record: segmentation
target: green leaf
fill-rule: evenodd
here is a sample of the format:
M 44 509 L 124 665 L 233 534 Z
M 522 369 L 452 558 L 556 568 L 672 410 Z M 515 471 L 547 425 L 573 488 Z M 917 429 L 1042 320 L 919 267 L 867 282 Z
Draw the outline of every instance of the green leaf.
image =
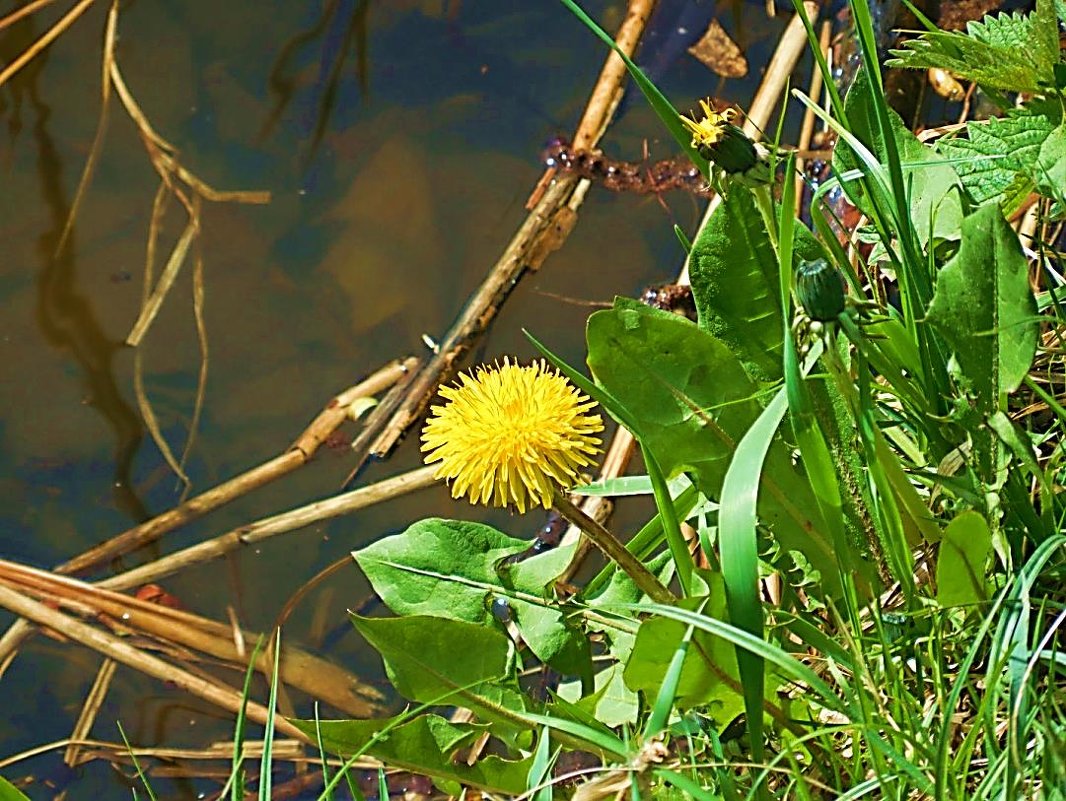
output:
M 723 728 L 744 709 L 734 649 L 730 643 L 706 631 L 697 631 L 684 659 L 676 692 L 675 705 L 682 710 L 700 706 Z M 663 682 L 675 652 L 689 627 L 679 621 L 653 616 L 642 623 L 623 675 L 627 686 L 653 699 Z M 720 620 L 727 619 L 724 583 L 720 574 L 711 574 L 708 578 L 710 596 L 685 599 L 679 602 L 680 607 L 695 611 L 704 603 L 703 615 Z
M 528 722 L 522 715 L 526 707 L 514 677 L 514 646 L 504 634 L 480 625 L 438 617 L 412 616 L 397 618 L 369 618 L 351 615 L 356 628 L 383 657 L 388 677 L 398 692 L 409 700 L 431 704 L 465 706 L 494 727 L 493 732 L 513 746 L 519 739 L 528 740 Z
M 522 637 L 536 656 L 565 673 L 591 675 L 589 644 L 580 630 L 571 623 L 561 607 L 546 597 L 554 581 L 567 569 L 574 548 L 558 548 L 505 567 L 499 567 L 506 558 L 527 550 L 529 542 L 506 536 L 492 527 L 475 523 L 428 518 L 414 524 L 400 535 L 384 538 L 353 554 L 383 602 L 397 615 L 432 615 L 496 627 L 491 605 L 496 598 L 506 598 Z
M 532 760 L 510 761 L 493 755 L 480 757 L 473 765 L 467 765 L 465 760 L 454 760 L 455 751 L 471 743 L 484 727 L 454 724 L 437 715 L 422 715 L 409 720 L 406 714 L 397 718 L 387 719 L 319 721 L 324 747 L 330 752 L 345 758 L 358 754 L 365 754 L 385 762 L 389 767 L 429 776 L 446 792 L 459 796 L 461 785 L 475 786 L 487 792 L 514 795 L 523 792 Z M 315 736 L 315 720 L 291 720 L 293 724 L 311 736 Z
M 594 691 L 591 695 L 581 698 L 581 682 L 569 682 L 561 684 L 558 689 L 558 696 L 586 713 L 590 718 L 610 727 L 636 724 L 640 710 L 639 696 L 625 684 L 622 667 L 616 663 L 595 674 Z
M 734 185 L 699 234 L 690 256 L 689 271 L 700 327 L 727 345 L 751 374 L 762 380 L 775 380 L 781 377 L 783 322 L 779 291 L 778 260 L 750 189 Z M 805 228 L 799 227 L 797 231 L 796 260 L 815 259 L 823 255 L 821 248 Z
M 593 313 L 588 323 L 589 366 L 598 382 L 638 419 L 643 442 L 654 452 L 668 478 L 686 471 L 694 471 L 700 490 L 711 500 L 717 500 L 733 450 L 762 411 L 755 399 L 758 388 L 726 345 L 680 316 L 654 310 L 634 301 L 618 299 L 614 309 Z M 759 503 L 760 521 L 772 530 L 782 549 L 800 551 L 825 576 L 832 575 L 837 563 L 822 527 L 814 496 L 805 476 L 792 464 L 788 450 L 779 442 L 772 446 L 762 474 L 763 487 Z
M 13 785 L 0 775 L 0 801 L 29 801 L 28 797 L 23 794 Z
M 939 140 L 936 146 L 937 151 L 950 159 L 964 186 L 976 204 L 980 205 L 995 198 L 1008 216 L 1017 210 L 1033 188 L 1037 164 L 1041 157 L 1042 146 L 1055 129 L 1056 123 L 1054 118 L 1032 107 L 1025 107 L 1009 112 L 1006 116 L 967 122 L 966 136 Z
M 1066 125 L 1060 125 L 1047 138 L 1040 147 L 1037 163 L 1033 172 L 1033 178 L 1039 190 L 1045 195 L 1061 201 L 1066 187 Z
M 892 136 L 902 164 L 906 169 L 904 177 L 909 201 L 910 217 L 922 246 L 929 244 L 931 235 L 934 240 L 957 239 L 962 217 L 961 202 L 957 191 L 962 185 L 956 170 L 931 148 L 921 143 L 895 111 L 886 109 Z M 888 150 L 877 119 L 876 101 L 866 71 L 860 71 L 846 98 L 845 106 L 852 133 L 871 150 L 881 164 L 888 163 Z M 834 150 L 833 167 L 840 174 L 863 168 L 861 161 L 847 144 L 843 143 Z M 873 203 L 857 181 L 846 181 L 842 186 L 855 205 L 867 215 L 874 215 Z
M 942 268 L 927 318 L 929 323 L 936 327 L 953 350 L 964 387 L 973 398 L 972 406 L 979 425 L 969 424 L 978 470 L 983 480 L 991 481 L 994 468 L 994 443 L 991 433 L 980 422 L 1005 406 L 1006 398 L 1023 380 L 1035 355 L 1039 330 L 1036 303 L 1028 283 L 1028 266 L 1015 233 L 1005 220 L 998 205 L 986 204 L 964 220 L 962 241 L 958 253 Z
M 1036 11 L 1029 15 L 1001 13 L 978 22 L 968 22 L 966 32 L 924 31 L 918 38 L 907 40 L 901 49 L 890 51 L 894 58 L 887 62 L 888 67 L 929 68 L 942 68 L 989 88 L 1015 92 L 1035 92 L 1054 83 L 1054 66 L 1059 61 L 1058 27 L 1052 0 L 1037 0 Z
M 1000 395 L 1014 391 L 1025 377 L 1035 354 L 1039 329 L 1036 302 L 1029 285 L 1027 264 L 1016 234 L 1006 221 L 997 205 L 987 204 L 965 219 L 962 228 L 963 236 L 959 251 L 940 271 L 933 301 L 927 320 L 940 331 L 953 349 L 962 372 L 971 382 L 978 400 L 991 411 L 998 407 Z
M 988 601 L 988 594 L 985 565 L 992 549 L 991 532 L 984 517 L 976 511 L 969 510 L 955 517 L 943 531 L 937 566 L 937 601 L 943 606 L 968 605 Z

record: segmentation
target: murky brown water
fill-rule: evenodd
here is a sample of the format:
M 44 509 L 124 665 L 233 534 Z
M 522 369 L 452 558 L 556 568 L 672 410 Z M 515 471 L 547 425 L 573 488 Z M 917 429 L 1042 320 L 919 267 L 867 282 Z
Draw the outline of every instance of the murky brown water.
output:
M 178 147 L 184 164 L 217 189 L 268 189 L 270 205 L 205 204 L 202 235 L 210 358 L 204 413 L 187 469 L 197 492 L 282 452 L 331 396 L 394 357 L 423 351 L 422 334 L 440 337 L 524 218 L 523 204 L 541 172 L 537 155 L 550 136 L 572 131 L 604 57 L 600 45 L 553 0 L 336 2 L 337 18 L 316 30 L 323 2 L 190 1 L 123 5 L 118 58 L 127 82 L 156 129 Z M 138 314 L 148 219 L 157 182 L 133 127 L 115 105 L 100 163 L 68 251 L 52 256 L 97 125 L 104 3 L 100 2 L 0 94 L 0 557 L 47 568 L 177 502 L 180 491 L 140 421 L 133 394 L 133 352 L 121 344 Z M 478 352 L 482 359 L 533 353 L 520 331 L 527 327 L 573 362 L 583 362 L 584 301 L 603 301 L 673 277 L 681 260 L 672 225 L 691 231 L 701 210 L 693 198 L 617 196 L 594 188 L 572 237 L 539 273 L 523 280 Z M 268 628 L 291 593 L 319 569 L 368 541 L 431 513 L 495 521 L 511 533 L 532 535 L 543 519 L 493 515 L 453 502 L 442 487 L 361 514 L 279 538 L 234 559 L 186 571 L 163 582 L 192 611 L 221 620 L 231 604 L 249 629 Z M 68 735 L 100 660 L 95 654 L 39 637 L 27 645 L 0 682 L 0 758 Z M 138 745 L 200 745 L 230 736 L 230 716 L 121 667 L 92 735 L 117 741 L 116 719 Z M 143 346 L 147 389 L 167 439 L 179 452 L 189 429 L 200 357 L 192 315 L 191 272 L 187 264 Z M 128 567 L 246 522 L 334 493 L 351 465 L 344 452 L 324 451 L 311 467 L 177 532 L 123 562 Z M 311 596 L 290 619 L 284 635 L 376 681 L 381 666 L 345 625 L 345 609 L 361 604 L 368 588 L 354 565 Z M 725 83 L 682 54 L 664 88 L 683 106 L 709 92 L 746 103 L 755 78 Z M 636 159 L 647 137 L 654 157 L 673 155 L 639 97 L 633 100 L 603 145 L 617 157 Z M 766 21 L 759 3 L 743 11 L 750 63 L 763 64 L 781 21 Z M 106 765 L 81 768 L 71 797 L 130 797 Z M 7 63 L 57 17 L 51 10 L 0 33 L 0 63 Z M 364 482 L 394 474 L 419 463 L 413 441 L 367 473 Z M 4 770 L 7 777 L 59 775 L 54 754 Z M 162 796 L 191 799 L 210 785 L 160 782 Z M 615 26 L 625 3 L 586 2 L 591 13 Z M 323 87 L 330 65 L 344 54 L 332 101 Z M 181 214 L 167 216 L 164 254 L 180 233 Z M 720 15 L 733 31 L 737 6 Z M 622 529 L 643 512 L 621 517 Z

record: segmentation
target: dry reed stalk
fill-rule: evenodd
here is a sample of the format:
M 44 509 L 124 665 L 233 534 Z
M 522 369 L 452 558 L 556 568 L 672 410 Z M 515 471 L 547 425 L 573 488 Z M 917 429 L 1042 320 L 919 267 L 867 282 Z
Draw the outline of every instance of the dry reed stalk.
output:
M 55 570 L 60 573 L 80 573 L 156 540 L 166 533 L 226 504 L 243 495 L 278 479 L 309 462 L 322 444 L 348 417 L 348 407 L 356 400 L 372 396 L 405 379 L 418 365 L 418 359 L 410 358 L 391 362 L 360 382 L 334 397 L 299 436 L 286 452 L 185 502 L 180 505 L 101 544 L 58 566 Z
M 372 455 L 381 457 L 389 453 L 411 425 L 420 418 L 440 385 L 454 375 L 461 361 L 498 313 L 500 307 L 525 273 L 538 270 L 549 254 L 563 244 L 576 222 L 576 212 L 584 193 L 574 194 L 580 182 L 575 177 L 567 175 L 559 178 L 544 192 L 501 256 L 440 343 L 439 350 L 413 380 L 410 390 L 370 449 Z M 590 149 L 599 141 L 621 96 L 621 85 L 626 73 L 624 62 L 612 51 L 607 58 L 574 138 L 575 146 Z M 655 0 L 631 0 L 617 39 L 620 48 L 632 56 Z
M 271 460 L 97 546 L 59 566 L 55 570 L 59 575 L 80 572 L 146 544 L 252 490 L 278 479 L 309 462 L 321 445 L 348 418 L 348 408 L 355 401 L 375 394 L 387 388 L 417 367 L 419 360 L 412 357 L 389 363 L 364 380 L 334 397 L 296 440 L 285 453 Z M 19 646 L 30 633 L 32 628 L 24 621 L 16 620 L 0 639 L 0 678 L 6 672 Z M 117 583 L 117 587 L 137 586 L 136 582 L 129 584 Z M 180 569 L 181 565 L 178 559 L 172 569 Z M 163 570 L 159 575 L 167 575 L 171 571 Z M 229 552 L 221 549 L 217 555 Z
M 87 738 L 89 734 L 105 698 L 118 663 L 109 658 L 104 658 L 84 703 L 71 735 L 71 742 L 65 750 L 63 761 L 70 768 L 76 767 L 80 761 L 82 747 L 76 743 Z
M 0 31 L 14 24 L 24 17 L 31 15 L 53 3 L 56 0 L 34 0 L 25 5 L 13 10 L 6 16 L 0 19 Z
M 812 108 L 807 108 L 804 115 L 797 147 L 801 153 L 809 150 L 815 123 L 815 116 Z M 823 75 L 816 61 L 812 66 L 812 72 L 807 94 L 814 104 L 818 105 L 823 85 Z M 828 53 L 830 45 L 831 25 L 828 21 L 824 21 L 821 27 L 819 35 L 819 48 L 823 55 Z M 801 180 L 795 183 L 795 199 L 796 209 L 800 208 L 805 183 Z M 802 177 L 807 160 L 802 156 L 798 156 L 795 163 L 796 172 Z
M 316 522 L 344 515 L 416 490 L 431 487 L 439 482 L 434 477 L 436 466 L 430 466 L 413 470 L 359 489 L 242 526 L 229 532 L 102 581 L 99 586 L 115 589 L 125 589 L 154 581 L 188 567 L 206 562 L 237 550 L 247 545 L 296 530 Z
M 43 627 L 54 629 L 65 636 L 118 662 L 162 681 L 171 682 L 181 689 L 227 711 L 238 713 L 242 707 L 241 693 L 233 688 L 198 677 L 159 658 L 145 653 L 125 642 L 121 638 L 74 619 L 0 583 L 0 605 L 12 612 Z M 244 707 L 246 718 L 266 726 L 268 719 L 267 708 L 249 699 Z M 310 742 L 302 732 L 283 718 L 275 718 L 274 727 L 280 733 Z
M 36 57 L 75 22 L 92 4 L 95 0 L 81 0 L 66 14 L 28 48 L 0 71 L 0 87 L 6 82 L 32 59 Z M 9 18 L 4 21 L 4 26 L 16 21 Z M 23 15 L 23 9 L 11 15 L 18 14 Z M 40 3 L 35 10 L 44 6 Z
M 165 642 L 190 648 L 243 669 L 247 662 L 228 625 L 184 611 L 132 597 L 102 587 L 0 559 L 0 584 L 37 597 L 58 602 L 62 606 L 90 616 L 101 615 L 124 631 L 134 631 Z M 338 666 L 293 647 L 283 645 L 279 668 L 279 680 L 286 682 L 352 716 L 363 718 L 370 717 L 380 709 L 381 695 Z M 267 675 L 271 673 L 273 662 L 272 654 L 262 652 L 257 655 L 256 668 Z M 241 631 L 243 639 L 254 641 L 258 635 Z

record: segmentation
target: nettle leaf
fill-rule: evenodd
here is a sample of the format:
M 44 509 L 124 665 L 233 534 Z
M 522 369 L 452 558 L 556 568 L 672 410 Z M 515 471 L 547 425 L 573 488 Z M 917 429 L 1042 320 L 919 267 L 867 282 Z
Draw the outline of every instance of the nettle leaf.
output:
M 959 191 L 963 185 L 955 169 L 931 148 L 921 143 L 895 111 L 889 108 L 888 113 L 892 136 L 904 168 L 904 179 L 908 194 L 910 216 L 922 246 L 929 244 L 931 238 L 935 241 L 957 239 L 963 215 Z M 888 153 L 878 120 L 872 87 L 865 71 L 860 70 L 845 100 L 845 107 L 852 133 L 875 155 L 881 164 L 888 164 Z M 834 169 L 839 175 L 857 169 L 865 171 L 862 162 L 845 142 L 840 142 L 834 151 L 833 162 Z M 844 181 L 841 185 L 851 201 L 867 216 L 873 216 L 873 203 L 857 180 Z
M 701 328 L 728 345 L 750 373 L 761 380 L 777 380 L 782 373 L 783 328 L 777 258 L 750 189 L 735 184 L 702 230 L 691 251 L 689 263 L 690 279 Z M 823 255 L 821 247 L 804 227 L 797 225 L 794 252 L 796 261 L 815 259 Z
M 998 205 L 990 202 L 963 220 L 960 250 L 940 271 L 933 299 L 926 320 L 939 330 L 952 349 L 959 370 L 972 395 L 975 410 L 983 420 L 1001 408 L 1006 394 L 1016 389 L 1026 374 L 1035 355 L 1039 330 L 1036 302 L 1028 283 L 1028 266 L 1016 234 L 1006 221 Z M 975 450 L 983 477 L 990 478 L 993 465 L 989 433 L 981 431 L 970 431 L 975 439 Z
M 1040 148 L 1036 165 L 1033 171 L 1033 178 L 1042 193 L 1061 202 L 1066 191 L 1066 125 L 1059 125 L 1045 140 Z
M 1045 141 L 1056 128 L 1057 122 L 1052 117 L 1033 108 L 1023 108 L 1009 113 L 1003 117 L 967 123 L 965 138 L 940 139 L 935 149 L 953 162 L 953 166 L 977 206 L 995 198 L 1009 215 L 1016 211 L 1034 187 L 1035 170 Z
M 615 308 L 592 314 L 587 325 L 588 364 L 597 382 L 616 397 L 640 423 L 642 440 L 652 450 L 668 478 L 683 472 L 694 472 L 700 490 L 711 500 L 717 500 L 736 445 L 762 411 L 756 399 L 759 389 L 726 345 L 681 316 L 654 310 L 633 300 L 617 299 Z M 771 530 L 783 550 L 800 550 L 825 577 L 836 575 L 836 559 L 821 527 L 817 505 L 805 474 L 791 463 L 790 452 L 779 439 L 772 445 L 764 463 L 758 509 L 760 521 Z
M 395 718 L 363 720 L 290 720 L 313 740 L 320 731 L 325 751 L 347 759 L 358 753 L 381 760 L 393 768 L 428 776 L 443 790 L 454 795 L 460 795 L 462 785 L 477 787 L 484 791 L 507 795 L 521 794 L 526 788 L 526 779 L 533 757 L 518 761 L 506 760 L 494 755 L 482 756 L 472 765 L 455 758 L 456 750 L 468 745 L 484 730 L 483 726 L 453 723 L 437 715 L 425 715 L 409 719 L 405 715 Z
M 937 567 L 937 600 L 943 606 L 968 605 L 988 601 L 988 592 L 985 565 L 992 550 L 991 532 L 985 518 L 977 512 L 970 510 L 962 513 L 952 520 L 944 530 L 939 552 Z
M 590 676 L 590 652 L 587 638 L 548 595 L 554 581 L 567 569 L 574 548 L 556 548 L 509 566 L 501 566 L 504 559 L 527 550 L 529 542 L 507 536 L 492 527 L 477 523 L 439 519 L 425 519 L 414 524 L 401 534 L 384 538 L 353 554 L 383 602 L 397 615 L 431 615 L 498 627 L 490 606 L 496 598 L 507 600 L 516 626 L 533 653 L 562 672 Z
M 887 61 L 888 67 L 929 68 L 942 68 L 987 87 L 1014 92 L 1035 92 L 1054 83 L 1054 68 L 1059 59 L 1058 27 L 1052 0 L 1037 0 L 1036 11 L 1028 16 L 1019 13 L 991 15 L 980 22 L 968 22 L 966 32 L 926 31 L 917 38 L 906 41 L 901 49 L 891 50 L 893 58 Z
M 472 710 L 484 721 L 491 724 L 494 733 L 514 748 L 529 740 L 529 722 L 521 715 L 526 709 L 525 698 L 516 684 L 513 643 L 503 633 L 481 625 L 438 617 L 408 616 L 397 618 L 368 618 L 352 614 L 352 620 L 358 630 L 383 658 L 389 680 L 400 694 L 411 701 L 448 706 L 462 706 Z

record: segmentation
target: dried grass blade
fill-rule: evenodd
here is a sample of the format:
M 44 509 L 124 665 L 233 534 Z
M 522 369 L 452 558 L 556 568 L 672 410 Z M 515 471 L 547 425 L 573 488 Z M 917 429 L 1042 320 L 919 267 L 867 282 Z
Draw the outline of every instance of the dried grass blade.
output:
M 179 463 L 180 467 L 183 471 L 195 442 L 204 404 L 209 365 L 209 345 L 204 313 L 205 290 L 204 285 L 204 266 L 203 253 L 198 241 L 194 252 L 193 273 L 193 311 L 200 353 L 200 365 L 192 418 L 189 425 L 188 433 Z M 186 487 L 179 501 L 185 502 L 191 483 L 186 483 Z M 193 201 L 199 211 L 199 198 Z
M 126 340 L 126 344 L 132 347 L 139 346 L 148 329 L 155 318 L 167 294 L 171 288 L 184 262 L 191 243 L 199 229 L 199 216 L 192 216 L 175 246 L 158 282 L 143 305 L 139 316 Z
M 102 148 L 108 124 L 111 89 L 109 74 L 114 58 L 118 12 L 118 1 L 113 0 L 108 16 L 105 31 L 102 61 L 101 90 L 101 103 L 97 127 L 83 170 L 62 231 L 54 251 L 56 258 L 62 253 L 76 220 L 79 209 L 92 179 Z
M 145 390 L 143 376 L 143 351 L 139 348 L 134 354 L 134 388 L 136 401 L 147 429 L 168 465 L 185 487 L 185 492 L 192 484 L 178 462 L 163 435 L 153 408 Z
M 0 87 L 6 82 L 24 66 L 46 48 L 68 28 L 87 10 L 94 0 L 83 0 L 74 7 L 51 28 L 40 37 L 25 51 L 2 70 L 0 70 Z

